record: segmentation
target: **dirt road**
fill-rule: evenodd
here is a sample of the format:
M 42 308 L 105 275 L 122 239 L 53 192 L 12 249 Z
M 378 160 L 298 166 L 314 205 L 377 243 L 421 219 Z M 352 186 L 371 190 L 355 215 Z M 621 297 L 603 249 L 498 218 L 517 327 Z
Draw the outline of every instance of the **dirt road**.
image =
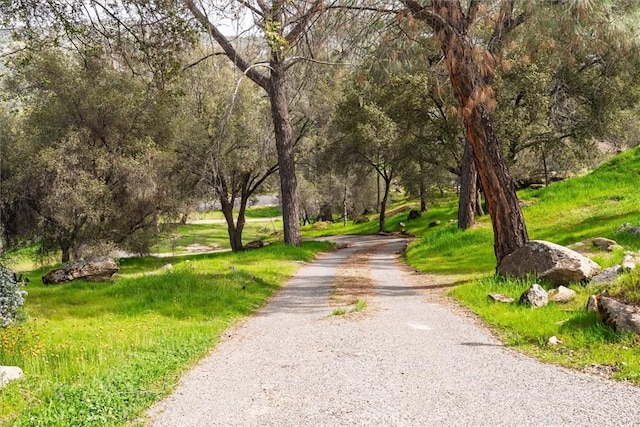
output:
M 412 279 L 398 263 L 396 252 L 405 244 L 402 239 L 375 237 L 342 237 L 350 246 L 337 252 L 325 254 L 306 266 L 260 311 L 241 325 L 233 328 L 212 354 L 184 376 L 173 394 L 150 410 L 148 424 L 154 426 L 312 426 L 363 425 L 406 426 L 449 425 L 640 425 L 640 388 L 541 363 L 505 348 L 473 319 L 457 314 L 422 289 L 411 285 Z M 336 273 L 356 252 L 364 250 L 370 261 L 367 271 L 374 287 L 366 296 L 368 304 L 362 312 L 335 317 L 331 295 Z

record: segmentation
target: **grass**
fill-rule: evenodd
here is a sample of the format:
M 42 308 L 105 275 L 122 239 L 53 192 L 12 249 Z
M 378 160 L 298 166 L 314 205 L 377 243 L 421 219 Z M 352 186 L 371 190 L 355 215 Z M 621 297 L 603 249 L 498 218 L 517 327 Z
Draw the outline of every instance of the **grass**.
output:
M 578 369 L 590 368 L 596 366 L 616 378 L 640 383 L 640 347 L 637 336 L 633 334 L 617 333 L 599 321 L 597 314 L 584 310 L 588 296 L 598 290 L 591 287 L 570 286 L 577 294 L 576 299 L 568 304 L 550 303 L 547 307 L 533 309 L 516 304 L 504 304 L 492 302 L 486 296 L 491 292 L 501 293 L 517 299 L 531 284 L 531 280 L 506 280 L 492 276 L 454 288 L 451 292 L 452 296 L 471 309 L 490 325 L 505 345 L 517 348 L 546 362 L 551 362 Z M 546 340 L 555 335 L 561 342 L 559 346 L 548 345 Z
M 43 286 L 39 278 L 45 270 L 36 270 L 29 273 L 27 320 L 17 327 L 0 330 L 0 364 L 21 366 L 27 377 L 0 390 L 0 424 L 20 426 L 55 425 L 123 425 L 134 420 L 149 406 L 172 389 L 180 372 L 210 350 L 224 329 L 261 306 L 298 267 L 300 261 L 310 261 L 318 251 L 329 249 L 329 244 L 315 242 L 296 248 L 277 244 L 258 250 L 236 254 L 226 253 L 164 259 L 134 258 L 122 260 L 121 269 L 114 281 L 105 283 L 77 282 L 55 286 Z M 174 266 L 169 270 L 162 268 L 168 261 Z
M 163 237 L 158 243 L 151 248 L 151 253 L 174 254 L 180 254 L 189 253 L 190 247 L 196 246 L 203 249 L 210 250 L 226 250 L 230 249 L 229 239 L 226 224 L 191 224 L 181 225 L 176 228 Z M 281 221 L 277 220 L 272 224 L 268 222 L 253 223 L 251 222 L 246 223 L 243 233 L 243 242 L 246 243 L 253 240 L 264 240 L 268 239 L 276 232 L 281 229 Z
M 613 238 L 630 250 L 640 250 L 640 237 L 617 231 L 623 223 L 640 224 L 640 148 L 628 151 L 601 165 L 590 174 L 562 182 L 554 183 L 543 189 L 522 191 L 517 195 L 527 204 L 523 209 L 530 239 L 546 240 L 563 245 L 569 245 L 594 237 Z M 455 218 L 457 200 L 453 197 L 447 202 L 440 202 L 437 213 L 430 213 L 414 222 L 406 222 L 408 231 L 421 237 L 420 241 L 408 249 L 407 260 L 413 266 L 425 272 L 453 275 L 469 273 L 491 274 L 496 266 L 493 251 L 493 233 L 489 217 L 485 216 L 478 219 L 478 224 L 469 230 L 460 231 L 455 224 L 447 224 L 445 220 Z M 443 220 L 442 225 L 430 230 L 425 226 L 434 218 Z
M 274 218 L 283 215 L 279 206 L 257 206 L 248 208 L 245 212 L 246 218 Z M 189 215 L 189 220 L 223 220 L 224 218 L 222 211 L 196 211 Z M 233 212 L 237 214 L 237 211 Z
M 514 304 L 504 305 L 490 302 L 487 297 L 488 292 L 499 292 L 517 299 L 533 281 L 502 280 L 494 276 L 493 232 L 488 217 L 482 217 L 474 228 L 466 231 L 459 231 L 454 224 L 431 229 L 422 229 L 421 239 L 407 250 L 406 259 L 414 268 L 432 273 L 477 278 L 452 290 L 451 295 L 480 316 L 499 336 L 505 343 L 544 360 L 580 369 L 594 365 L 604 369 L 614 377 L 640 383 L 640 344 L 637 336 L 617 333 L 601 323 L 595 314 L 585 311 L 587 296 L 605 291 L 640 305 L 640 290 L 638 272 L 633 272 L 622 277 L 614 284 L 598 287 L 572 286 L 578 293 L 576 300 L 568 305 L 551 304 L 543 309 L 531 309 Z M 622 224 L 640 225 L 640 154 L 640 147 L 620 155 L 596 168 L 592 173 L 563 182 L 559 182 L 542 189 L 520 191 L 519 198 L 526 202 L 523 211 L 531 238 L 569 245 L 595 237 L 608 237 L 616 240 L 628 250 L 640 250 L 640 237 L 618 230 Z M 625 251 L 599 252 L 588 248 L 592 252 L 590 256 L 603 267 L 619 263 Z M 563 342 L 558 346 L 548 346 L 546 340 L 555 335 Z M 454 208 L 455 200 L 451 200 L 450 207 Z M 421 218 L 417 224 L 427 221 Z
M 332 315 L 337 316 L 346 315 L 344 314 L 350 313 L 354 313 L 363 311 L 367 306 L 367 304 L 366 300 L 360 299 L 359 299 L 354 302 L 353 306 L 348 309 L 343 307 L 334 309 L 332 313 Z

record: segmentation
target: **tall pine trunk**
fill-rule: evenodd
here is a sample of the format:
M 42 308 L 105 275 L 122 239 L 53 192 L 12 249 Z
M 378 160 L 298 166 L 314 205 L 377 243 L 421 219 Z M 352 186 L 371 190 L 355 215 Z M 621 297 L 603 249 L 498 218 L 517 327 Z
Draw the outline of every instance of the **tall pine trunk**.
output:
M 508 255 L 525 244 L 528 239 L 524 218 L 517 197 L 515 187 L 509 174 L 503 157 L 499 140 L 494 128 L 487 104 L 493 97 L 492 89 L 481 73 L 473 43 L 466 31 L 465 20 L 460 8 L 453 7 L 449 0 L 433 0 L 434 9 L 439 16 L 444 17 L 450 25 L 437 28 L 442 50 L 445 56 L 454 94 L 461 110 L 466 132 L 466 139 L 472 148 L 480 180 L 485 193 L 486 205 L 492 220 L 494 235 L 494 251 L 498 265 Z
M 284 65 L 276 59 L 271 61 L 271 76 L 269 80 L 268 90 L 274 126 L 279 169 L 283 216 L 284 240 L 286 244 L 294 246 L 301 246 L 301 242 L 298 201 L 296 196 L 297 186 L 297 181 L 295 173 L 294 142 L 293 134 L 289 112 L 289 108 L 286 90 L 286 71 Z

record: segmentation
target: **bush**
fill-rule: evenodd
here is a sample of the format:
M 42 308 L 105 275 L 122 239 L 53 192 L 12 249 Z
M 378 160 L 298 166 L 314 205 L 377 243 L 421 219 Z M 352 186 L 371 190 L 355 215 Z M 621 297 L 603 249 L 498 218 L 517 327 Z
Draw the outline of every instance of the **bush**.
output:
M 19 308 L 24 305 L 27 292 L 22 289 L 25 284 L 23 279 L 7 268 L 0 267 L 0 327 L 6 327 L 15 322 Z

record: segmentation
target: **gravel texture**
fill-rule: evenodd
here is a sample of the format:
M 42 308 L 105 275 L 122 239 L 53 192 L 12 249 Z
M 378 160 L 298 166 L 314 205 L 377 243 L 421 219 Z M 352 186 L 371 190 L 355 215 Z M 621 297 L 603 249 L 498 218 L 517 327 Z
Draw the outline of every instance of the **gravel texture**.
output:
M 432 300 L 428 294 L 414 287 L 406 269 L 400 267 L 395 253 L 406 243 L 401 239 L 373 236 L 369 237 L 343 237 L 341 241 L 351 243 L 348 248 L 322 255 L 314 262 L 305 266 L 263 309 L 242 324 L 232 329 L 212 353 L 182 378 L 175 392 L 148 412 L 148 424 L 154 426 L 318 426 L 361 425 L 408 426 L 443 425 L 640 425 L 640 388 L 588 374 L 544 364 L 505 348 L 474 320 Z M 333 316 L 329 298 L 334 270 L 352 253 L 372 245 L 379 245 L 371 255 L 371 271 L 376 287 L 368 307 L 356 316 Z

